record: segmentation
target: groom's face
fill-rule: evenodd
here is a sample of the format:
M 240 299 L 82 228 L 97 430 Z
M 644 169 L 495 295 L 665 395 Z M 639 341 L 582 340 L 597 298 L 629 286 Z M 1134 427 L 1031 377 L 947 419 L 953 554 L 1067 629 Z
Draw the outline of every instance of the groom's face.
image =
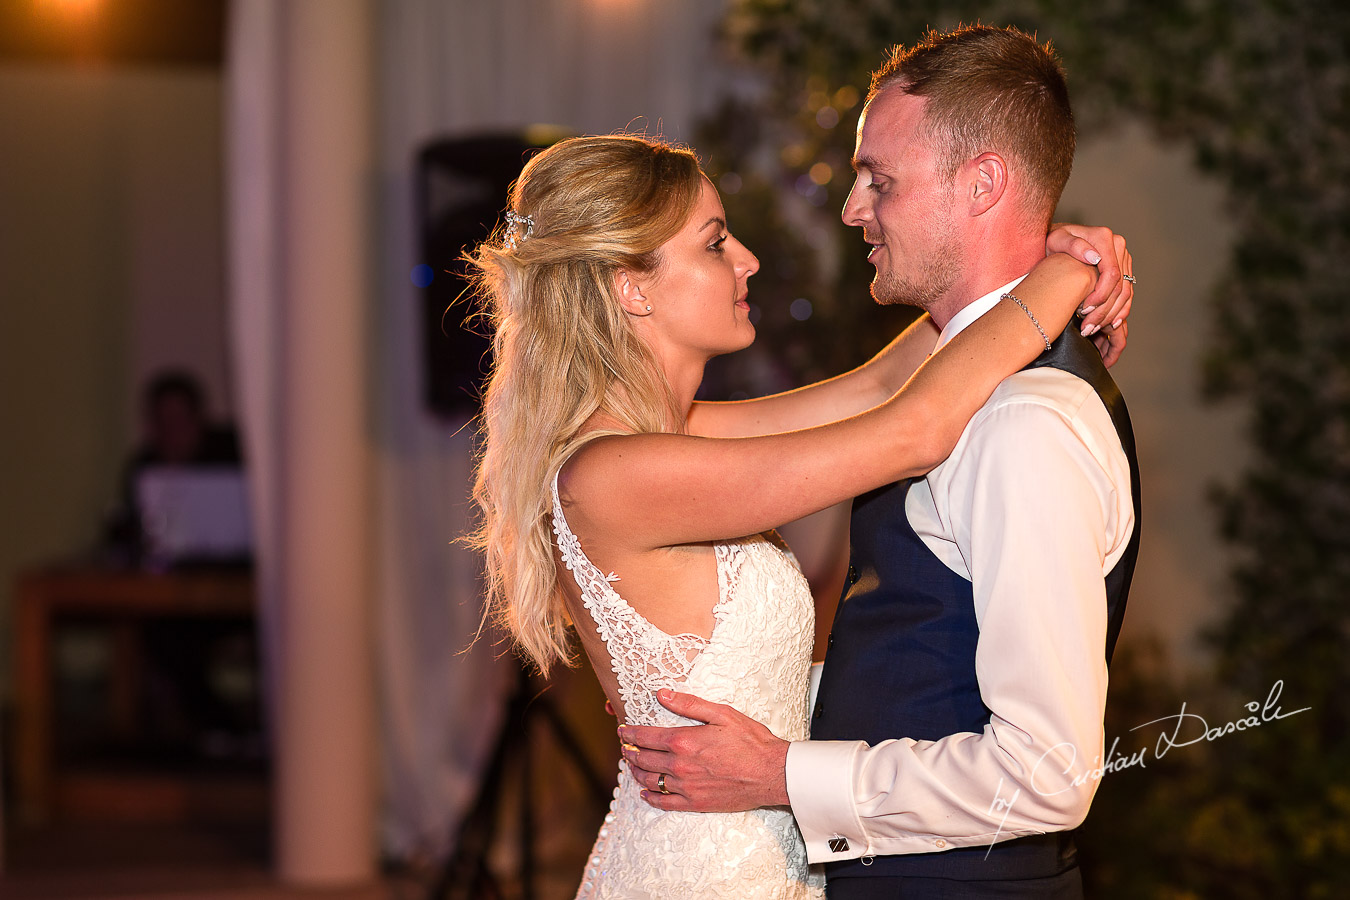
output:
M 939 158 L 924 128 L 924 100 L 894 87 L 882 91 L 867 104 L 859 121 L 853 165 L 857 176 L 841 216 L 846 224 L 863 228 L 863 238 L 871 248 L 867 259 L 877 268 L 871 292 L 878 303 L 915 305 L 927 309 L 953 286 L 958 276 L 961 257 L 954 213 L 955 183 L 939 166 Z

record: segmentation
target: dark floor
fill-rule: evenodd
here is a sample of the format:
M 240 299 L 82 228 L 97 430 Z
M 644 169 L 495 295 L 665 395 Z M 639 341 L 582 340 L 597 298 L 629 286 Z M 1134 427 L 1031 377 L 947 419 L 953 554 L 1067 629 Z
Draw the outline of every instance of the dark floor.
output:
M 55 826 L 9 834 L 0 886 L 2 900 L 255 900 L 425 900 L 440 870 L 385 872 L 375 884 L 328 890 L 287 887 L 279 883 L 269 869 L 264 836 L 260 830 L 216 827 L 112 826 Z M 538 900 L 562 900 L 573 896 L 589 842 L 571 828 L 563 827 L 541 832 L 538 846 L 539 868 L 535 893 Z M 513 847 L 494 850 L 492 862 L 504 900 L 521 896 Z
M 98 898 L 151 898 L 158 900 L 224 900 L 230 898 L 266 900 L 295 897 L 331 898 L 337 900 L 411 900 L 423 896 L 416 879 L 392 876 L 378 884 L 338 891 L 288 890 L 278 885 L 268 869 L 266 835 L 262 829 L 218 826 L 66 825 L 8 833 L 4 874 L 0 876 L 0 896 L 7 900 L 87 900 Z
M 256 817 L 243 825 L 68 824 L 22 829 L 10 817 L 0 867 L 0 900 L 332 900 L 424 900 L 440 871 L 437 865 L 384 873 L 377 883 L 338 890 L 297 889 L 279 884 L 269 868 L 270 841 L 265 821 Z M 597 800 L 554 737 L 546 729 L 521 742 L 533 747 L 536 769 L 532 809 L 535 819 L 536 900 L 565 900 L 574 896 L 583 865 L 608 801 L 608 793 Z M 550 693 L 607 791 L 614 782 L 618 755 L 613 720 L 604 711 L 604 702 L 588 670 L 559 672 Z M 517 837 L 520 785 L 510 778 L 502 790 L 495 838 L 487 860 L 505 900 L 521 897 L 521 854 Z

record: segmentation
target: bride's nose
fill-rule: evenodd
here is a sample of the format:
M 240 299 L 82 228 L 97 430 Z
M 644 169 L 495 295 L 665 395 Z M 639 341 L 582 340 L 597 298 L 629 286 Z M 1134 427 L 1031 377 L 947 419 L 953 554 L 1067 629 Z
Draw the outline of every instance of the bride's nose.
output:
M 737 262 L 738 275 L 742 277 L 747 278 L 757 272 L 760 266 L 759 260 L 751 251 L 738 241 L 741 257 Z

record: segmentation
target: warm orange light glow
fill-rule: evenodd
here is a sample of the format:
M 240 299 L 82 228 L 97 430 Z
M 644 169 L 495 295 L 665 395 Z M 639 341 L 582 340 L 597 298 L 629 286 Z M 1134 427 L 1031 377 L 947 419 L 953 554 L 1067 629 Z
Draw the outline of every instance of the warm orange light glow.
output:
M 37 0 L 40 11 L 62 15 L 70 19 L 82 19 L 90 17 L 100 5 L 100 0 Z

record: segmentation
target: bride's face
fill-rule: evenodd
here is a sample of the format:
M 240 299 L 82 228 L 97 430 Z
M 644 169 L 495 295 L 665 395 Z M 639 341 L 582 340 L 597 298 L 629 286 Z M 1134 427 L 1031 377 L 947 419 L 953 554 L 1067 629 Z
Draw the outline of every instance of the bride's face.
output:
M 700 197 L 682 230 L 661 246 L 659 271 L 643 292 L 652 310 L 647 322 L 663 344 L 676 351 L 687 351 L 705 359 L 742 349 L 752 343 L 756 332 L 749 318 L 748 279 L 759 267 L 758 259 L 727 230 L 725 213 L 716 189 L 704 178 Z

